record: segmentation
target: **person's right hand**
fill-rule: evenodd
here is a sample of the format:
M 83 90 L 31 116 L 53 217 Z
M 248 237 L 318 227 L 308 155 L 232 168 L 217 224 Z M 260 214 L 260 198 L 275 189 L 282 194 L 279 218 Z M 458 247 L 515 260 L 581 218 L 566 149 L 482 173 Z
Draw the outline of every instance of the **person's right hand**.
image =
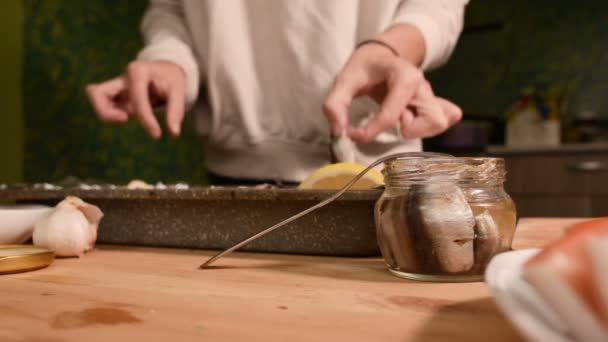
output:
M 155 139 L 161 138 L 162 131 L 153 111 L 154 106 L 165 104 L 165 111 L 166 123 L 170 133 L 174 136 L 179 136 L 181 129 L 181 125 L 184 117 L 185 101 L 185 74 L 182 68 L 175 63 L 164 61 L 133 61 L 128 65 L 124 74 L 116 78 L 97 84 L 91 84 L 86 86 L 86 94 L 101 121 L 112 123 L 126 123 L 131 115 L 135 115 L 148 134 Z
M 337 77 L 323 105 L 323 110 L 331 126 L 333 135 L 338 137 L 345 133 L 354 141 L 360 143 L 369 143 L 384 131 L 398 126 L 404 139 L 425 138 L 438 135 L 462 119 L 462 112 L 460 108 L 447 100 L 435 96 L 430 84 L 425 78 L 421 70 L 409 61 L 398 57 L 385 47 L 374 44 L 362 46 L 354 51 L 351 57 Z M 354 99 L 361 96 L 369 96 L 379 104 L 379 109 L 372 117 L 366 127 L 349 127 L 349 109 Z

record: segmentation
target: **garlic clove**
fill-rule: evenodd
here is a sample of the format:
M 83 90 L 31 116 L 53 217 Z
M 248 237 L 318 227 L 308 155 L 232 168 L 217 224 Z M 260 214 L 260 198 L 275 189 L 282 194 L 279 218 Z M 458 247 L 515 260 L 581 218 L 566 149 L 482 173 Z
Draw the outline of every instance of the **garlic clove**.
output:
M 57 256 L 81 256 L 86 252 L 92 249 L 96 241 L 98 224 L 103 216 L 103 214 L 99 208 L 93 205 L 87 203 L 76 197 L 70 196 L 61 202 L 45 217 L 36 223 L 33 236 L 33 241 L 35 245 L 47 248 L 54 251 Z
M 339 137 L 334 137 L 332 143 L 331 148 L 334 156 L 338 162 L 351 163 L 356 163 L 356 147 L 354 143 L 346 134 L 343 134 Z
M 74 196 L 69 196 L 64 200 L 78 209 L 83 213 L 89 224 L 90 241 L 89 241 L 91 249 L 93 247 L 97 238 L 97 234 L 98 224 L 104 215 L 102 211 L 96 206 L 85 202 L 79 198 Z

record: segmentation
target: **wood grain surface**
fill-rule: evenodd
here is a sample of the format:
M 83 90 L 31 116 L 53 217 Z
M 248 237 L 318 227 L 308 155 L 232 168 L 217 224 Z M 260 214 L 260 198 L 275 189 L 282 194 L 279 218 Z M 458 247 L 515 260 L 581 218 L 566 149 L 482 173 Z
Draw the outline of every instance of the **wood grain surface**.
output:
M 268 254 L 237 253 L 218 261 L 216 267 L 206 270 L 196 269 L 213 252 L 170 249 L 138 248 L 119 246 L 98 246 L 96 250 L 80 258 L 58 259 L 48 268 L 32 272 L 0 276 L 0 341 L 238 341 L 242 340 L 319 341 L 520 341 L 521 337 L 498 310 L 484 283 L 423 283 L 404 280 L 390 275 L 381 258 L 338 258 Z M 581 219 L 522 219 L 519 224 L 514 245 L 515 249 L 540 247 L 561 235 L 564 228 Z

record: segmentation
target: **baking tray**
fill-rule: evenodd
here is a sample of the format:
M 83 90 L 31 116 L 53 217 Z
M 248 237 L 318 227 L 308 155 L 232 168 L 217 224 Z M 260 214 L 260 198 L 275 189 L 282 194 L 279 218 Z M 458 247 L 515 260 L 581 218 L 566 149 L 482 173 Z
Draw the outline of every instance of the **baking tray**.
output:
M 97 243 L 169 247 L 210 249 L 219 250 L 224 249 L 290 216 L 315 204 L 332 195 L 335 191 L 319 190 L 300 190 L 292 188 L 280 188 L 262 189 L 251 187 L 195 187 L 184 189 L 171 188 L 161 189 L 129 189 L 122 187 L 89 189 L 22 186 L 0 186 L 0 200 L 13 200 L 19 203 L 33 203 L 53 205 L 69 195 L 77 196 L 88 202 L 99 206 L 105 215 L 100 224 Z M 289 224 L 284 228 L 263 237 L 242 248 L 247 251 L 338 256 L 366 256 L 379 255 L 374 225 L 373 209 L 382 189 L 348 191 L 333 203 Z

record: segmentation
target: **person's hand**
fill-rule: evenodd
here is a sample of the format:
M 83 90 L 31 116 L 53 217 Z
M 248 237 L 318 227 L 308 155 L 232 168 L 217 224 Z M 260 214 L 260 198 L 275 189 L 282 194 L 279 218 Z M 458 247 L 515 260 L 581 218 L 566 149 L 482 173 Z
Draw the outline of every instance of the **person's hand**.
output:
M 118 77 L 99 84 L 91 84 L 86 87 L 86 94 L 101 121 L 112 123 L 126 123 L 131 115 L 135 115 L 143 127 L 150 136 L 157 139 L 162 135 L 162 131 L 153 111 L 153 107 L 166 103 L 166 123 L 170 133 L 174 136 L 179 136 L 181 129 L 181 125 L 184 117 L 185 99 L 185 74 L 181 67 L 171 62 L 161 61 L 133 61 L 128 65 L 124 74 Z
M 394 55 L 386 47 L 375 44 L 367 44 L 357 49 L 336 79 L 334 85 L 324 103 L 323 110 L 332 128 L 332 135 L 340 136 L 345 132 L 355 141 L 365 143 L 370 142 L 379 134 L 387 129 L 399 126 L 403 138 L 423 138 L 439 134 L 461 119 L 462 113 L 459 107 L 449 101 L 435 96 L 430 85 L 419 68 L 405 60 Z M 370 96 L 381 106 L 364 128 L 349 128 L 348 118 L 350 106 L 355 97 Z

